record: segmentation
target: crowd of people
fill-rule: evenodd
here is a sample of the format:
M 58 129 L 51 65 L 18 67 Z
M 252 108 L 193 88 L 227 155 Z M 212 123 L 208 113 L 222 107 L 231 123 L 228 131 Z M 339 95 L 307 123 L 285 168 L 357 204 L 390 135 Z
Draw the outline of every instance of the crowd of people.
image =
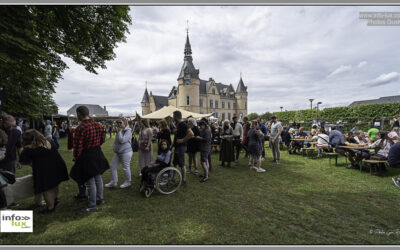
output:
M 61 182 L 73 179 L 77 184 L 78 193 L 75 198 L 82 201 L 87 201 L 87 206 L 79 210 L 78 214 L 84 214 L 98 210 L 97 206 L 103 204 L 103 188 L 118 188 L 118 168 L 121 164 L 125 179 L 119 187 L 124 189 L 132 185 L 131 161 L 134 153 L 138 151 L 138 163 L 141 179 L 141 191 L 146 188 L 155 189 L 154 174 L 171 165 L 182 170 L 182 185 L 186 185 L 188 174 L 199 175 L 201 184 L 209 181 L 213 165 L 211 159 L 212 146 L 218 146 L 220 166 L 232 169 L 234 163 L 238 164 L 241 152 L 248 160 L 250 169 L 262 174 L 266 171 L 262 166 L 265 156 L 265 141 L 269 142 L 272 163 L 280 165 L 280 152 L 282 145 L 287 145 L 289 153 L 299 153 L 302 148 L 311 146 L 311 141 L 315 141 L 319 157 L 325 152 L 335 152 L 347 157 L 350 163 L 349 168 L 357 168 L 362 159 L 386 159 L 391 167 L 400 167 L 400 134 L 397 126 L 389 134 L 373 127 L 366 132 L 360 131 L 356 125 L 345 135 L 333 126 L 328 133 L 322 124 L 313 124 L 309 133 L 298 124 L 282 125 L 275 116 L 270 117 L 270 122 L 260 119 L 249 121 L 246 116 L 241 120 L 235 116 L 230 120 L 212 123 L 205 118 L 198 120 L 191 117 L 185 120 L 179 111 L 173 112 L 173 121 L 160 120 L 156 123 L 143 119 L 131 122 L 121 117 L 113 123 L 99 123 L 90 118 L 89 110 L 83 105 L 76 109 L 79 124 L 73 126 L 71 122 L 64 122 L 60 125 L 46 121 L 37 129 L 21 128 L 11 115 L 2 115 L 0 134 L 0 173 L 11 186 L 15 182 L 15 170 L 23 165 L 31 165 L 34 183 L 33 189 L 35 194 L 42 194 L 47 206 L 41 213 L 53 213 L 60 201 L 58 197 L 58 187 Z M 60 145 L 59 139 L 61 134 L 68 136 L 67 149 L 72 152 L 74 164 L 69 174 L 64 160 L 58 152 Z M 114 155 L 109 163 L 101 148 L 109 133 L 111 138 L 115 134 L 113 145 Z M 5 209 L 10 206 L 2 189 L 0 189 L 0 209 Z M 366 149 L 345 149 L 340 146 L 353 144 L 375 149 L 375 154 Z M 111 179 L 104 185 L 102 175 L 109 168 L 111 173 Z M 395 184 L 400 187 L 400 179 L 394 178 Z M 153 149 L 153 142 L 157 143 L 157 149 Z M 188 162 L 185 161 L 185 153 L 188 157 Z M 302 138 L 305 140 L 292 140 L 296 138 Z

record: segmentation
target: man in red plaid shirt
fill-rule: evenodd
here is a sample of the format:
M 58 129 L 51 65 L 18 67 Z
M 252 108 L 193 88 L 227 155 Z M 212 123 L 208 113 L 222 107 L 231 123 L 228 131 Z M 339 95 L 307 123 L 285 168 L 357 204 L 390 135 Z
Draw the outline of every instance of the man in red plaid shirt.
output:
M 100 146 L 105 142 L 105 132 L 102 126 L 98 123 L 92 120 L 89 116 L 89 109 L 85 106 L 79 106 L 76 110 L 77 116 L 81 123 L 75 130 L 75 134 L 73 144 L 73 152 L 75 163 L 70 174 L 72 179 L 74 179 L 80 186 L 80 194 L 77 195 L 86 197 L 83 185 L 84 183 L 88 192 L 88 207 L 78 211 L 79 214 L 84 214 L 97 210 L 97 205 L 103 204 L 103 183 L 101 175 L 109 168 L 109 164 L 102 151 Z

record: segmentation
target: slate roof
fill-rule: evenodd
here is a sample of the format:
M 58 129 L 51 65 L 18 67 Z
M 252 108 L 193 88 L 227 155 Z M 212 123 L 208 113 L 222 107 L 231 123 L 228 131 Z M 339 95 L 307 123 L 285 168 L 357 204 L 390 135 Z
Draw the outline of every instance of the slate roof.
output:
M 400 102 L 400 95 L 396 95 L 398 96 L 393 96 L 381 97 L 378 99 L 365 100 L 352 102 L 349 106 L 355 106 L 363 104 L 368 104 L 385 103 Z
M 247 92 L 247 88 L 244 84 L 241 76 L 240 79 L 240 80 L 237 87 L 236 92 L 239 93 Z
M 146 87 L 141 103 L 142 102 L 150 102 L 149 97 L 148 91 Z
M 154 100 L 156 107 L 157 110 L 160 109 L 165 106 L 168 106 L 168 97 L 166 96 L 157 96 L 153 95 Z
M 80 106 L 86 106 L 89 110 L 89 116 L 94 116 L 92 115 L 99 116 L 108 116 L 108 111 L 107 111 L 99 105 L 91 104 L 76 104 L 70 108 L 67 112 L 67 116 L 74 115 L 76 118 L 76 108 Z
M 187 37 L 184 52 L 185 56 L 184 57 L 184 63 L 182 66 L 178 79 L 184 78 L 186 77 L 190 79 L 191 78 L 199 79 L 199 70 L 194 68 L 193 61 L 191 54 L 192 54 L 191 47 L 188 34 L 187 33 Z

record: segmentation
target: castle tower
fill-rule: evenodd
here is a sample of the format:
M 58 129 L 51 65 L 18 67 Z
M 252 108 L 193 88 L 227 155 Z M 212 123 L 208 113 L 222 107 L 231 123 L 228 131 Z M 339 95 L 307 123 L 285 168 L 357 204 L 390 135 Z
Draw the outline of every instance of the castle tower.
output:
M 239 118 L 242 114 L 242 118 L 248 115 L 247 112 L 247 99 L 248 95 L 247 88 L 244 84 L 242 78 L 242 76 L 240 76 L 240 78 L 236 91 L 235 95 L 237 102 L 237 107 L 236 114 Z
M 150 113 L 150 99 L 147 88 L 147 84 L 146 83 L 146 87 L 141 103 L 142 111 L 142 115 L 146 115 Z
M 177 107 L 186 110 L 193 112 L 199 113 L 200 111 L 199 103 L 200 93 L 200 85 L 199 70 L 194 67 L 193 63 L 192 52 L 190 43 L 189 39 L 188 30 L 187 31 L 187 35 L 186 42 L 184 50 L 184 62 L 177 80 L 178 81 L 177 102 Z

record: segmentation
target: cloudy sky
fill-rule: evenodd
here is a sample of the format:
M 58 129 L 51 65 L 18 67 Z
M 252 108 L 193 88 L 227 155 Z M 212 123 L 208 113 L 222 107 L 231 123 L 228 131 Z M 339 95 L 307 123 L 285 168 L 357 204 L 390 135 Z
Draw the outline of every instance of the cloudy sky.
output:
M 148 81 L 148 89 L 157 95 L 167 95 L 176 81 L 183 62 L 183 53 L 186 36 L 186 20 L 189 20 L 189 34 L 192 47 L 194 66 L 200 70 L 200 78 L 207 80 L 210 77 L 225 84 L 232 83 L 235 89 L 242 73 L 244 82 L 248 87 L 249 102 L 248 107 L 249 111 L 258 113 L 279 111 L 281 105 L 285 111 L 308 108 L 310 104 L 308 99 L 312 98 L 323 103 L 320 108 L 347 105 L 356 100 L 372 99 L 387 96 L 400 94 L 399 82 L 400 76 L 400 26 L 367 26 L 367 21 L 359 18 L 359 11 L 400 11 L 400 6 L 395 7 L 385 6 L 375 7 L 365 6 L 184 6 L 131 6 L 132 23 L 126 43 L 121 43 L 116 50 L 116 59 L 107 63 L 107 69 L 98 71 L 97 75 L 86 72 L 82 66 L 76 65 L 73 61 L 66 59 L 69 68 L 65 72 L 57 87 L 54 97 L 61 114 L 66 114 L 67 110 L 75 104 L 98 104 L 106 107 L 111 115 L 141 113 L 140 103 L 145 89 L 145 81 Z

